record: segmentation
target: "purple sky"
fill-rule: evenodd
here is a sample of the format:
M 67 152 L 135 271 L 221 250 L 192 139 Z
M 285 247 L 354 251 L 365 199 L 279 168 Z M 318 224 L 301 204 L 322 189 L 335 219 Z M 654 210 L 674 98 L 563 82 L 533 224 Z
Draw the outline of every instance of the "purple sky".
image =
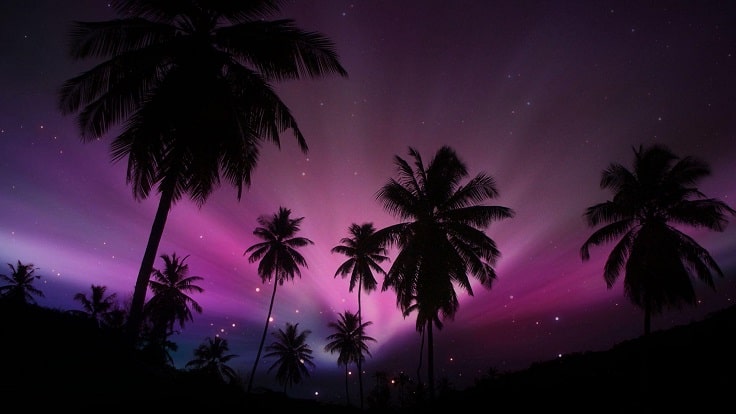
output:
M 602 350 L 643 333 L 643 316 L 623 295 L 622 283 L 607 290 L 601 270 L 612 245 L 592 249 L 590 262 L 581 262 L 579 248 L 592 231 L 581 218 L 585 208 L 611 196 L 599 188 L 600 173 L 611 161 L 631 166 L 633 146 L 663 143 L 678 154 L 698 156 L 710 164 L 714 173 L 701 182 L 701 191 L 735 206 L 736 190 L 736 3 L 727 1 L 689 2 L 585 1 L 571 2 L 487 1 L 349 1 L 291 2 L 279 17 L 293 18 L 301 28 L 322 32 L 333 40 L 350 77 L 287 82 L 277 89 L 295 116 L 311 150 L 303 156 L 289 132 L 282 136 L 282 150 L 265 146 L 249 190 L 238 203 L 235 189 L 224 186 L 201 208 L 185 199 L 172 209 L 158 253 L 189 255 L 190 275 L 202 276 L 205 293 L 193 297 L 205 308 L 174 340 L 180 347 L 175 359 L 180 367 L 192 358 L 192 349 L 208 336 L 222 335 L 238 357 L 230 364 L 248 376 L 267 315 L 271 286 L 264 286 L 243 251 L 258 240 L 252 234 L 258 216 L 285 207 L 304 219 L 301 234 L 316 243 L 301 250 L 309 263 L 301 278 L 277 288 L 273 329 L 290 322 L 312 331 L 309 340 L 317 366 L 310 379 L 290 390 L 290 395 L 343 399 L 343 370 L 323 347 L 338 312 L 357 310 L 357 292 L 348 292 L 348 280 L 332 277 L 344 257 L 330 252 L 353 223 L 373 222 L 379 228 L 395 222 L 375 199 L 375 192 L 394 174 L 393 155 L 407 156 L 408 146 L 416 147 L 427 162 L 441 145 L 453 146 L 473 175 L 484 171 L 495 178 L 501 195 L 492 202 L 515 209 L 515 218 L 492 224 L 488 232 L 501 249 L 497 280 L 491 291 L 474 284 L 474 297 L 459 293 L 461 304 L 454 320 L 435 333 L 436 374 L 463 388 L 489 369 L 512 370 L 569 353 Z M 13 1 L 0 16 L 0 154 L 0 263 L 32 262 L 39 268 L 42 306 L 79 310 L 71 296 L 100 283 L 124 299 L 131 295 L 158 200 L 135 201 L 125 181 L 125 163 L 110 163 L 109 139 L 83 145 L 78 136 L 73 117 L 62 117 L 56 108 L 56 92 L 63 81 L 90 67 L 91 62 L 74 63 L 66 56 L 66 33 L 72 20 L 107 20 L 115 17 L 104 1 Z M 377 339 L 366 365 L 366 390 L 372 385 L 374 371 L 416 373 L 420 340 L 413 317 L 401 318 L 392 290 L 363 295 L 364 318 L 373 322 L 367 333 Z M 701 304 L 652 318 L 653 331 L 700 319 L 709 312 L 730 306 L 736 293 L 736 226 L 721 233 L 687 231 L 715 257 L 727 277 L 716 279 L 716 293 L 694 279 Z M 261 361 L 255 384 L 278 388 L 265 372 L 272 361 Z

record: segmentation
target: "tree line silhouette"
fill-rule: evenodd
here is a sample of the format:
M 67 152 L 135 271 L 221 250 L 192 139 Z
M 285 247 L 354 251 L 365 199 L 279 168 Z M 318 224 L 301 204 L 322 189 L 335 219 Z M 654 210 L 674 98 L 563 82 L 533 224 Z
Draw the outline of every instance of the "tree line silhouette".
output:
M 416 384 L 434 399 L 431 326 L 442 329 L 442 320 L 452 318 L 458 307 L 455 286 L 465 287 L 472 296 L 468 275 L 475 276 L 488 289 L 496 276 L 492 265 L 501 253 L 481 228 L 493 219 L 512 217 L 511 209 L 472 202 L 497 194 L 491 178 L 481 173 L 463 185 L 466 168 L 451 148 L 443 146 L 425 169 L 418 152 L 411 150 L 416 170 L 398 156 L 399 179 L 391 179 L 377 194 L 387 209 L 408 220 L 375 231 L 371 223 L 350 225 L 347 237 L 330 250 L 348 257 L 338 268 L 334 277 L 351 275 L 350 289 L 365 287 L 367 293 L 377 288 L 374 272 L 385 274 L 382 290 L 393 289 L 397 296 L 397 305 L 405 317 L 416 311 L 417 330 L 424 338 L 425 328 L 428 333 L 428 384 Z M 589 246 L 618 241 L 604 265 L 604 279 L 610 289 L 620 274 L 624 274 L 624 293 L 644 314 L 644 338 L 650 334 L 650 317 L 669 307 L 696 304 L 691 275 L 715 289 L 713 275 L 724 275 L 708 252 L 671 223 L 682 224 L 722 231 L 727 224 L 726 213 L 735 214 L 724 202 L 706 197 L 693 185 L 710 171 L 705 163 L 689 156 L 681 159 L 661 145 L 635 149 L 632 171 L 616 163 L 602 172 L 601 187 L 615 189 L 613 199 L 588 208 L 584 215 L 591 226 L 610 223 L 595 231 L 581 247 L 582 260 L 589 260 Z M 188 275 L 187 257 L 163 255 L 164 268 L 152 270 L 151 297 L 145 304 L 138 346 L 147 361 L 174 366 L 169 352 L 177 348 L 169 337 L 193 318 L 192 310 L 201 313 L 203 308 L 188 294 L 204 292 L 196 283 L 204 278 Z M 309 239 L 297 235 L 304 217 L 292 218 L 290 210 L 281 206 L 275 214 L 260 216 L 254 234 L 264 241 L 246 248 L 249 262 L 259 262 L 258 271 L 263 283 L 274 282 L 264 331 L 246 389 L 250 393 L 268 328 L 277 286 L 298 276 L 307 263 L 298 248 L 313 244 Z M 273 333 L 276 340 L 267 347 L 266 357 L 277 358 L 270 368 L 286 394 L 288 387 L 303 381 L 314 366 L 312 350 L 306 340 L 311 330 L 299 330 L 298 324 L 289 324 Z M 336 332 L 327 337 L 325 351 L 338 354 L 337 364 L 345 366 L 346 405 L 350 405 L 348 382 L 348 365 L 360 365 L 370 353 L 367 342 L 376 340 L 364 332 L 373 321 L 362 321 L 360 311 L 339 313 L 339 320 L 327 323 Z M 106 287 L 92 284 L 89 296 L 81 292 L 73 296 L 83 306 L 83 313 L 98 326 L 124 328 L 130 313 L 115 303 L 116 293 L 106 295 Z M 241 381 L 226 363 L 236 355 L 229 355 L 227 340 L 206 338 L 187 367 L 203 370 L 227 384 Z M 9 265 L 11 275 L 0 275 L 6 284 L 0 287 L 1 300 L 18 305 L 35 304 L 34 296 L 44 296 L 32 283 L 40 278 L 33 264 L 19 262 Z M 384 272 L 379 263 L 389 260 L 385 254 L 393 243 L 400 247 L 389 270 Z M 647 386 L 646 354 L 642 371 L 642 385 Z M 360 409 L 364 408 L 363 385 L 360 380 Z
M 280 10 L 284 2 L 276 0 L 202 2 L 198 1 L 113 0 L 109 3 L 121 18 L 102 22 L 75 22 L 69 34 L 71 58 L 98 60 L 92 68 L 64 82 L 58 94 L 60 112 L 75 115 L 83 143 L 103 138 L 115 125 L 123 126 L 109 145 L 113 162 L 127 161 L 126 179 L 138 201 L 157 193 L 159 202 L 130 303 L 120 308 L 104 286 L 91 285 L 91 296 L 80 293 L 74 296 L 95 324 L 119 327 L 130 345 L 152 362 L 171 365 L 172 334 L 203 310 L 190 294 L 201 293 L 200 276 L 188 276 L 187 256 L 159 255 L 165 265 L 160 271 L 153 267 L 170 209 L 185 196 L 201 207 L 224 180 L 236 188 L 238 200 L 251 184 L 251 174 L 257 166 L 261 145 L 267 141 L 280 148 L 280 134 L 291 130 L 304 154 L 308 145 L 287 105 L 276 95 L 272 82 L 334 75 L 348 77 L 332 42 L 323 34 L 298 28 L 292 19 L 266 20 Z M 502 252 L 486 231 L 491 222 L 514 218 L 513 209 L 487 203 L 500 195 L 494 178 L 483 172 L 470 177 L 467 166 L 451 146 L 441 146 L 426 165 L 419 151 L 409 146 L 408 159 L 395 155 L 396 175 L 377 191 L 376 199 L 398 222 L 377 230 L 370 221 L 350 225 L 347 237 L 330 251 L 347 256 L 334 275 L 350 278 L 350 292 L 357 288 L 358 312 L 338 314 L 340 320 L 329 322 L 335 333 L 326 352 L 337 352 L 339 365 L 357 364 L 360 408 L 364 406 L 362 364 L 370 353 L 365 328 L 373 323 L 362 319 L 361 295 L 379 288 L 375 274 L 384 275 L 381 291 L 393 290 L 397 307 L 405 317 L 414 314 L 420 339 L 419 353 L 421 362 L 426 339 L 427 383 L 417 380 L 431 401 L 435 398 L 434 333 L 459 310 L 458 288 L 472 296 L 471 277 L 490 290 L 497 276 L 494 268 Z M 644 312 L 644 334 L 649 335 L 651 317 L 670 307 L 694 304 L 693 275 L 714 289 L 713 275 L 724 276 L 711 254 L 679 228 L 683 226 L 722 231 L 735 211 L 719 199 L 708 198 L 697 189 L 697 182 L 711 173 L 707 163 L 690 156 L 680 158 L 664 145 L 635 148 L 632 169 L 614 162 L 601 173 L 600 187 L 613 193 L 611 199 L 588 208 L 583 215 L 594 232 L 581 246 L 581 260 L 589 260 L 591 247 L 616 242 L 604 266 L 604 280 L 610 289 L 622 274 L 625 296 Z M 290 209 L 281 206 L 276 213 L 260 216 L 253 234 L 262 241 L 246 249 L 249 262 L 258 262 L 258 273 L 263 283 L 274 283 L 263 333 L 247 386 L 250 393 L 266 338 L 277 286 L 298 277 L 307 264 L 299 249 L 313 243 L 298 234 L 303 217 L 293 218 Z M 277 360 L 271 367 L 284 390 L 308 377 L 312 351 L 306 341 L 310 331 L 290 324 L 274 333 L 276 340 L 264 349 Z M 205 338 L 188 367 L 208 371 L 223 381 L 235 382 L 227 341 L 221 338 Z M 20 304 L 35 303 L 33 296 L 44 296 L 32 283 L 39 278 L 33 264 L 18 262 L 3 279 L 2 299 Z

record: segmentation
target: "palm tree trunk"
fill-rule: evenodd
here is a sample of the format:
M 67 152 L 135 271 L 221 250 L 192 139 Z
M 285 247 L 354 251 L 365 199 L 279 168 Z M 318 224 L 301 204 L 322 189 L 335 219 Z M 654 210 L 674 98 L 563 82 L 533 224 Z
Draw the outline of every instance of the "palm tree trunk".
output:
M 419 387 L 422 383 L 421 378 L 421 370 L 423 358 L 423 352 L 425 336 L 425 329 L 423 328 L 421 332 L 420 351 L 419 355 L 419 359 L 417 369 L 417 381 Z
M 362 377 L 362 361 L 363 357 L 361 348 L 359 357 L 357 363 L 358 376 L 359 384 L 359 389 L 360 407 L 362 411 L 364 404 L 363 388 Z M 363 342 L 362 321 L 361 289 L 362 287 L 362 276 L 363 275 L 359 276 L 358 295 L 358 319 L 359 327 L 361 334 L 360 341 L 361 345 Z
M 271 297 L 269 309 L 261 339 L 257 354 L 252 370 L 249 380 L 247 392 L 251 393 L 253 381 L 265 340 L 268 329 L 270 319 L 274 302 L 276 291 L 278 284 L 277 278 L 274 278 L 274 286 Z
M 428 353 L 427 357 L 428 361 L 428 380 L 429 394 L 430 400 L 434 400 L 435 398 L 434 366 L 433 355 L 433 338 L 432 321 L 430 317 L 427 322 L 427 339 Z
M 645 408 L 649 408 L 650 394 L 649 396 L 650 368 L 650 345 L 651 315 L 651 307 L 648 298 L 646 298 L 644 308 L 644 317 L 645 321 L 644 326 L 644 335 L 642 339 L 643 344 L 641 352 L 640 381 L 640 391 L 642 395 L 641 399 L 643 402 Z
M 152 226 L 147 245 L 141 264 L 134 291 L 130 307 L 127 324 L 127 332 L 130 339 L 135 343 L 139 333 L 143 318 L 143 309 L 149 281 L 158 249 L 173 200 L 173 187 L 167 187 L 162 189 L 156 214 Z
M 346 362 L 345 367 L 345 381 L 346 401 L 346 405 L 349 406 L 350 406 L 349 390 L 348 383 L 349 385 L 348 376 L 348 365 Z

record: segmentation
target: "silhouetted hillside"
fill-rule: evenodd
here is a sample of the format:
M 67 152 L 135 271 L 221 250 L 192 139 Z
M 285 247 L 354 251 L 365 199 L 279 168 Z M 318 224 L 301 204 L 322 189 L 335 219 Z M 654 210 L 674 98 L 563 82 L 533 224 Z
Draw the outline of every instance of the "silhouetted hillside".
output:
M 710 315 L 703 320 L 621 343 L 607 351 L 579 353 L 532 365 L 528 370 L 500 374 L 477 380 L 475 385 L 464 390 L 440 390 L 438 401 L 407 407 L 372 408 L 370 412 L 411 412 L 443 410 L 490 410 L 498 412 L 562 411 L 567 413 L 700 412 L 721 406 L 730 407 L 736 369 L 736 306 Z M 291 399 L 277 393 L 247 396 L 242 387 L 219 384 L 194 372 L 143 363 L 140 355 L 125 348 L 123 339 L 117 331 L 98 328 L 86 319 L 60 311 L 35 306 L 17 307 L 0 306 L 0 325 L 2 368 L 0 383 L 0 406 L 61 410 L 68 408 L 80 412 L 143 408 L 211 412 L 218 409 L 238 409 L 261 413 L 295 410 L 305 412 L 335 413 L 356 412 L 360 410 L 309 400 Z
M 478 380 L 475 385 L 462 392 L 452 392 L 443 396 L 439 406 L 456 409 L 485 405 L 517 411 L 558 409 L 567 413 L 611 413 L 708 412 L 733 407 L 733 394 L 736 383 L 736 306 L 709 315 L 704 320 L 662 331 L 653 332 L 649 338 L 642 337 L 620 343 L 608 351 L 577 353 L 553 360 L 534 364 L 526 370 Z
M 161 409 L 167 412 L 212 412 L 219 409 L 237 409 L 243 412 L 274 413 L 297 409 L 314 409 L 320 412 L 348 412 L 345 407 L 330 407 L 315 401 L 305 401 L 287 398 L 277 393 L 247 395 L 242 387 L 220 384 L 195 372 L 144 363 L 141 355 L 126 348 L 124 339 L 119 331 L 100 329 L 89 320 L 61 311 L 31 305 L 22 307 L 0 304 L 0 354 L 2 361 L 0 376 L 0 407 L 12 407 L 14 413 L 25 407 L 32 410 L 48 409 L 58 412 L 70 409 L 76 412 L 101 412 L 125 409 L 142 410 Z

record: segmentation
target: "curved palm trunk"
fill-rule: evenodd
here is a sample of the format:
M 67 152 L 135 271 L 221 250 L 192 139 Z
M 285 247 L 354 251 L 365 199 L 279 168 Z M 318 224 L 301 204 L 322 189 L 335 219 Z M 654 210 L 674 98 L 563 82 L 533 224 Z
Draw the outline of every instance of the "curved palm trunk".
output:
M 138 336 L 143 317 L 143 309 L 145 302 L 145 298 L 153 266 L 173 199 L 173 187 L 163 189 L 161 193 L 158 207 L 151 230 L 138 275 L 130 307 L 127 325 L 127 331 L 129 337 L 134 343 Z
M 363 409 L 364 405 L 363 387 L 362 378 L 362 349 L 360 355 L 357 362 L 358 378 L 359 384 L 359 388 L 360 408 Z M 361 298 L 362 280 L 362 276 L 359 276 L 358 295 L 358 317 L 359 329 L 361 329 L 361 335 L 362 333 L 362 315 Z M 362 344 L 363 339 L 362 334 L 360 339 Z
M 257 367 L 263 347 L 267 333 L 270 318 L 274 302 L 276 291 L 278 285 L 278 281 L 274 277 L 274 286 L 271 297 L 270 304 L 267 317 L 262 336 L 255 361 L 252 370 L 249 380 L 247 391 L 251 393 L 253 381 Z
M 427 348 L 428 352 L 427 356 L 428 362 L 428 380 L 429 394 L 430 400 L 434 400 L 435 396 L 434 368 L 433 353 L 433 338 L 432 321 L 430 318 L 427 322 Z

